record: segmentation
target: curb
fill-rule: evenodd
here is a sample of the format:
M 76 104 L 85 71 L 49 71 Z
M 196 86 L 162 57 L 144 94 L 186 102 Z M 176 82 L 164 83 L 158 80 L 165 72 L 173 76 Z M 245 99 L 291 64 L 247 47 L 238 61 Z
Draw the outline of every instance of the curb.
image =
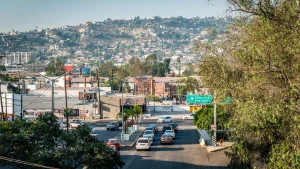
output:
M 129 146 L 127 147 L 132 147 L 136 142 L 143 132 L 142 130 L 134 142 Z
M 134 141 L 134 142 L 129 145 L 121 145 L 121 147 L 132 147 L 140 136 L 143 132 L 142 130 L 138 135 L 138 136 Z M 117 134 L 114 138 L 121 134 L 120 132 L 119 134 Z
M 206 150 L 209 152 L 215 152 L 229 148 L 231 147 L 229 146 L 220 148 L 213 150 L 209 150 L 206 145 Z

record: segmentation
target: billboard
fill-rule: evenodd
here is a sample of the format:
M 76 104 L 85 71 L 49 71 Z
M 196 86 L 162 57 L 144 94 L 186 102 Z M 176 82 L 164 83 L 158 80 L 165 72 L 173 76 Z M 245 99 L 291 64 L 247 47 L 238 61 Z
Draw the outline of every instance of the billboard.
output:
M 82 75 L 90 75 L 90 68 L 82 68 Z

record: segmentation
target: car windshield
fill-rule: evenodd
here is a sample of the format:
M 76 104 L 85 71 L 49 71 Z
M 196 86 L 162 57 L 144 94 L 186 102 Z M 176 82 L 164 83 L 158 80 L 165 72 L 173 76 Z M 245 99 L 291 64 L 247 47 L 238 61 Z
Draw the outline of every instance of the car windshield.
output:
M 168 130 L 172 128 L 168 126 L 164 126 L 163 129 L 166 130 Z
M 148 134 L 152 134 L 152 132 L 150 131 L 146 131 L 143 133 Z
M 118 140 L 109 140 L 110 143 L 118 143 Z
M 148 128 L 145 129 L 147 130 L 153 130 L 153 128 L 152 127 L 148 127 Z
M 162 135 L 162 138 L 166 138 L 171 137 L 170 134 L 166 134 Z
M 173 130 L 166 130 L 166 133 L 173 133 Z
M 148 143 L 148 140 L 138 140 L 138 143 Z

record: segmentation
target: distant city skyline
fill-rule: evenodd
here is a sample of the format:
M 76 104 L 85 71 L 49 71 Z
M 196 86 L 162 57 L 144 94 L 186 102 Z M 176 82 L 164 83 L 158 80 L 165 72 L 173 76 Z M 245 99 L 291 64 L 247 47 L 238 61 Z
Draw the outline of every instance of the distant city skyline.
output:
M 0 0 L 0 4 L 1 8 L 0 13 L 0 32 L 6 33 L 13 30 L 21 32 L 25 31 L 34 30 L 37 26 L 38 29 L 53 28 L 68 25 L 75 25 L 89 21 L 101 21 L 108 18 L 115 19 L 124 19 L 133 18 L 138 15 L 141 18 L 148 18 L 156 16 L 159 16 L 163 18 L 168 17 L 175 17 L 179 16 L 188 17 L 209 17 L 213 16 L 218 17 L 226 17 L 226 10 L 228 6 L 225 0 L 146 0 L 88 0 L 84 1 L 80 0 L 53 0 L 49 1 L 37 0 Z

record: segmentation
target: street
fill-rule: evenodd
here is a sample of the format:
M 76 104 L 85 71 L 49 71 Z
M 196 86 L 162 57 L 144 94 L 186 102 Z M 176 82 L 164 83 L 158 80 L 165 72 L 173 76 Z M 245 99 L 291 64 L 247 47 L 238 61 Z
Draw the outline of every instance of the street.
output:
M 120 152 L 122 160 L 126 163 L 124 169 L 156 169 L 165 168 L 180 169 L 184 168 L 188 169 L 211 168 L 209 169 L 225 168 L 229 162 L 229 159 L 224 155 L 224 150 L 216 152 L 208 153 L 205 147 L 201 147 L 199 143 L 199 134 L 196 128 L 191 120 L 178 120 L 178 119 L 174 121 L 178 124 L 178 133 L 176 133 L 176 139 L 173 140 L 173 145 L 160 145 L 160 138 L 162 134 L 161 130 L 163 125 L 166 125 L 166 123 L 157 123 L 159 132 L 155 135 L 155 139 L 153 143 L 150 151 L 136 151 L 135 146 L 131 147 L 122 147 Z M 113 137 L 118 134 L 122 130 L 116 131 L 106 131 L 105 127 L 108 121 L 98 121 L 93 123 L 94 126 L 96 126 L 96 132 L 98 135 L 99 140 L 105 141 L 108 139 Z M 156 123 L 156 119 L 148 119 L 142 122 L 144 127 Z

